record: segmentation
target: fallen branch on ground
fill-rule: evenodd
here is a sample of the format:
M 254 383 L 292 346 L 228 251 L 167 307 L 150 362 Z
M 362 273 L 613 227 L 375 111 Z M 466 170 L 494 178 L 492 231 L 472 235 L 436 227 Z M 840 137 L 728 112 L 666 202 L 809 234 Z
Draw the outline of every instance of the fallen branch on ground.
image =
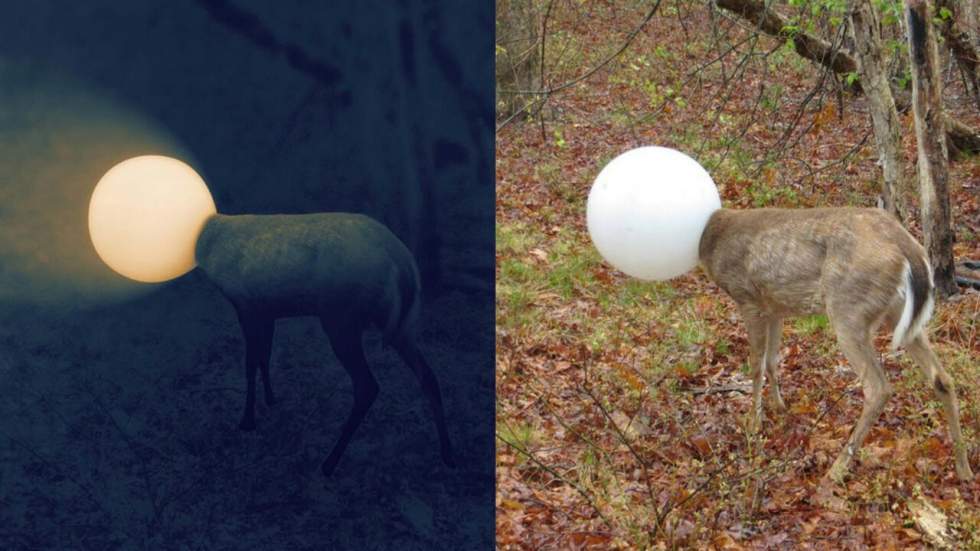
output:
M 736 392 L 747 395 L 751 392 L 751 388 L 749 385 L 739 384 L 732 384 L 728 385 L 724 385 L 712 387 L 695 388 L 689 389 L 694 395 L 706 395 L 731 392 Z

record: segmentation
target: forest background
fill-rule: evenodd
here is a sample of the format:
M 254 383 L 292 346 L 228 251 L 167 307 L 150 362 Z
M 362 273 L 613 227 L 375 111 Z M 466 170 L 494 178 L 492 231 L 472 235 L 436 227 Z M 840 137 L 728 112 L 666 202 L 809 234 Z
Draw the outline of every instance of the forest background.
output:
M 947 261 L 946 285 L 929 329 L 938 354 L 957 383 L 971 464 L 980 466 L 980 291 L 980 159 L 980 93 L 976 5 L 948 0 L 929 3 L 882 0 L 731 0 L 589 1 L 567 0 L 502 0 L 497 2 L 497 258 L 497 539 L 502 549 L 583 548 L 914 548 L 930 545 L 980 549 L 980 482 L 957 482 L 941 409 L 917 368 L 904 355 L 888 352 L 885 334 L 875 342 L 896 392 L 869 436 L 847 483 L 828 494 L 820 480 L 859 415 L 863 397 L 824 315 L 786 321 L 780 368 L 788 414 L 768 415 L 760 441 L 747 438 L 744 426 L 749 407 L 746 334 L 732 301 L 698 270 L 668 282 L 650 283 L 628 278 L 603 262 L 589 241 L 583 212 L 590 185 L 604 164 L 625 150 L 645 145 L 671 146 L 693 156 L 712 174 L 727 208 L 883 205 L 894 212 L 920 241 L 929 241 L 933 261 Z M 922 208 L 918 143 L 924 143 L 932 190 L 950 202 Z M 912 33 L 930 55 L 909 57 L 908 9 L 925 10 L 926 33 Z

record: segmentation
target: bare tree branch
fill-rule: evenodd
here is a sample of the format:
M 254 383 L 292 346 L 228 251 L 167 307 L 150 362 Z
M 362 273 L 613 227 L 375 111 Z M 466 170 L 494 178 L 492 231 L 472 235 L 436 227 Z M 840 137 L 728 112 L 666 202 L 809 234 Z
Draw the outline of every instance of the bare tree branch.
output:
M 816 62 L 829 68 L 838 73 L 848 73 L 857 71 L 857 61 L 851 53 L 835 47 L 830 43 L 823 39 L 801 31 L 789 32 L 790 22 L 787 18 L 768 8 L 765 4 L 751 0 L 716 0 L 717 5 L 753 23 L 762 31 L 772 36 L 792 40 L 794 47 L 798 54 L 805 58 Z
M 532 462 L 538 467 L 552 475 L 553 477 L 577 491 L 586 501 L 589 506 L 596 514 L 609 528 L 613 527 L 611 521 L 606 517 L 588 492 L 575 482 L 569 479 L 560 473 L 554 468 L 546 464 L 536 457 L 531 450 L 526 449 L 516 443 L 505 438 L 497 432 L 496 438 Z
M 581 75 L 554 87 L 538 90 L 505 90 L 501 92 L 508 93 L 534 95 L 542 96 L 542 98 L 519 110 L 496 127 L 498 132 L 513 121 L 519 115 L 528 111 L 532 108 L 540 111 L 551 95 L 571 87 L 589 78 L 609 64 L 614 59 L 621 55 L 630 45 L 656 13 L 662 1 L 657 0 L 640 24 L 630 32 L 622 46 L 595 66 Z
M 297 44 L 281 40 L 254 14 L 236 6 L 226 0 L 197 0 L 207 13 L 217 22 L 243 37 L 258 47 L 274 54 L 283 54 L 291 67 L 313 78 L 325 86 L 332 87 L 340 83 L 342 79 L 341 70 L 313 56 Z
M 955 119 L 948 116 L 945 117 L 947 143 L 952 154 L 955 151 L 970 153 L 980 153 L 980 131 Z
M 777 38 L 792 40 L 796 51 L 803 57 L 813 61 L 837 73 L 847 73 L 856 72 L 858 67 L 857 61 L 852 52 L 841 47 L 837 47 L 823 39 L 801 31 L 790 32 L 786 30 L 790 23 L 787 18 L 770 9 L 763 3 L 752 0 L 714 0 L 718 6 L 755 24 L 760 31 Z M 960 122 L 947 118 L 947 140 L 958 150 L 975 153 L 980 151 L 980 132 Z M 906 112 L 911 104 L 903 98 L 895 97 L 898 112 Z M 855 92 L 861 92 L 860 82 L 855 82 L 853 88 Z

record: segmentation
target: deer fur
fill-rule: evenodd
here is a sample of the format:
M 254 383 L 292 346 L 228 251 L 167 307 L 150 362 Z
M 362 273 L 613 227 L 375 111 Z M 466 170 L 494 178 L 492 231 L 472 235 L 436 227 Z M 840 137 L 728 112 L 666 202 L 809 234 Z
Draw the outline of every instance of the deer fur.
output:
M 826 476 L 839 483 L 847 474 L 852 459 L 883 410 L 892 390 L 871 340 L 881 325 L 893 331 L 892 348 L 904 347 L 922 370 L 944 408 L 953 445 L 956 473 L 962 481 L 973 477 L 960 429 L 958 404 L 954 384 L 930 347 L 925 328 L 933 310 L 933 278 L 925 251 L 894 217 L 882 210 L 861 208 L 785 209 L 766 208 L 740 211 L 720 209 L 710 217 L 699 243 L 700 262 L 707 275 L 736 301 L 747 327 L 750 347 L 750 369 L 753 382 L 753 405 L 749 430 L 759 430 L 762 420 L 762 387 L 765 376 L 770 384 L 768 400 L 771 409 L 786 409 L 779 390 L 777 369 L 783 318 L 793 316 L 826 312 L 840 347 L 863 385 L 864 408 L 845 446 Z
M 385 226 L 363 215 L 342 213 L 323 213 L 300 215 L 216 215 L 207 220 L 197 242 L 195 254 L 200 269 L 235 307 L 246 343 L 246 402 L 240 428 L 247 431 L 255 429 L 255 371 L 261 371 L 267 405 L 275 402 L 269 375 L 269 362 L 276 318 L 317 315 L 335 353 L 352 380 L 354 399 L 352 410 L 321 470 L 329 477 L 379 391 L 363 354 L 362 334 L 370 325 L 382 328 L 385 341 L 393 346 L 418 379 L 430 405 L 439 437 L 443 461 L 450 466 L 453 462 L 438 383 L 417 344 L 416 329 L 421 298 L 418 272 L 412 254 Z

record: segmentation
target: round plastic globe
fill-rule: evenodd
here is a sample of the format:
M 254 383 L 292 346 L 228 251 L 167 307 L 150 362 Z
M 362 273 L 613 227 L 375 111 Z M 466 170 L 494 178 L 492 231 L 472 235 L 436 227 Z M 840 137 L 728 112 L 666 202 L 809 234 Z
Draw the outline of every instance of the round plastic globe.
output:
M 721 207 L 718 191 L 711 177 L 697 161 L 678 151 L 667 148 L 651 146 L 631 150 L 618 156 L 602 169 L 591 188 L 587 204 L 587 225 L 592 241 L 605 260 L 626 274 L 645 280 L 666 280 L 680 275 L 694 268 L 698 261 L 698 246 L 703 231 L 711 214 Z
M 100 258 L 112 269 L 122 275 L 141 282 L 162 282 L 179 276 L 195 268 L 194 251 L 197 239 L 207 218 L 216 213 L 215 205 L 203 179 L 187 164 L 169 157 L 150 155 L 131 158 L 112 167 L 98 182 L 90 200 L 88 221 L 91 240 Z

